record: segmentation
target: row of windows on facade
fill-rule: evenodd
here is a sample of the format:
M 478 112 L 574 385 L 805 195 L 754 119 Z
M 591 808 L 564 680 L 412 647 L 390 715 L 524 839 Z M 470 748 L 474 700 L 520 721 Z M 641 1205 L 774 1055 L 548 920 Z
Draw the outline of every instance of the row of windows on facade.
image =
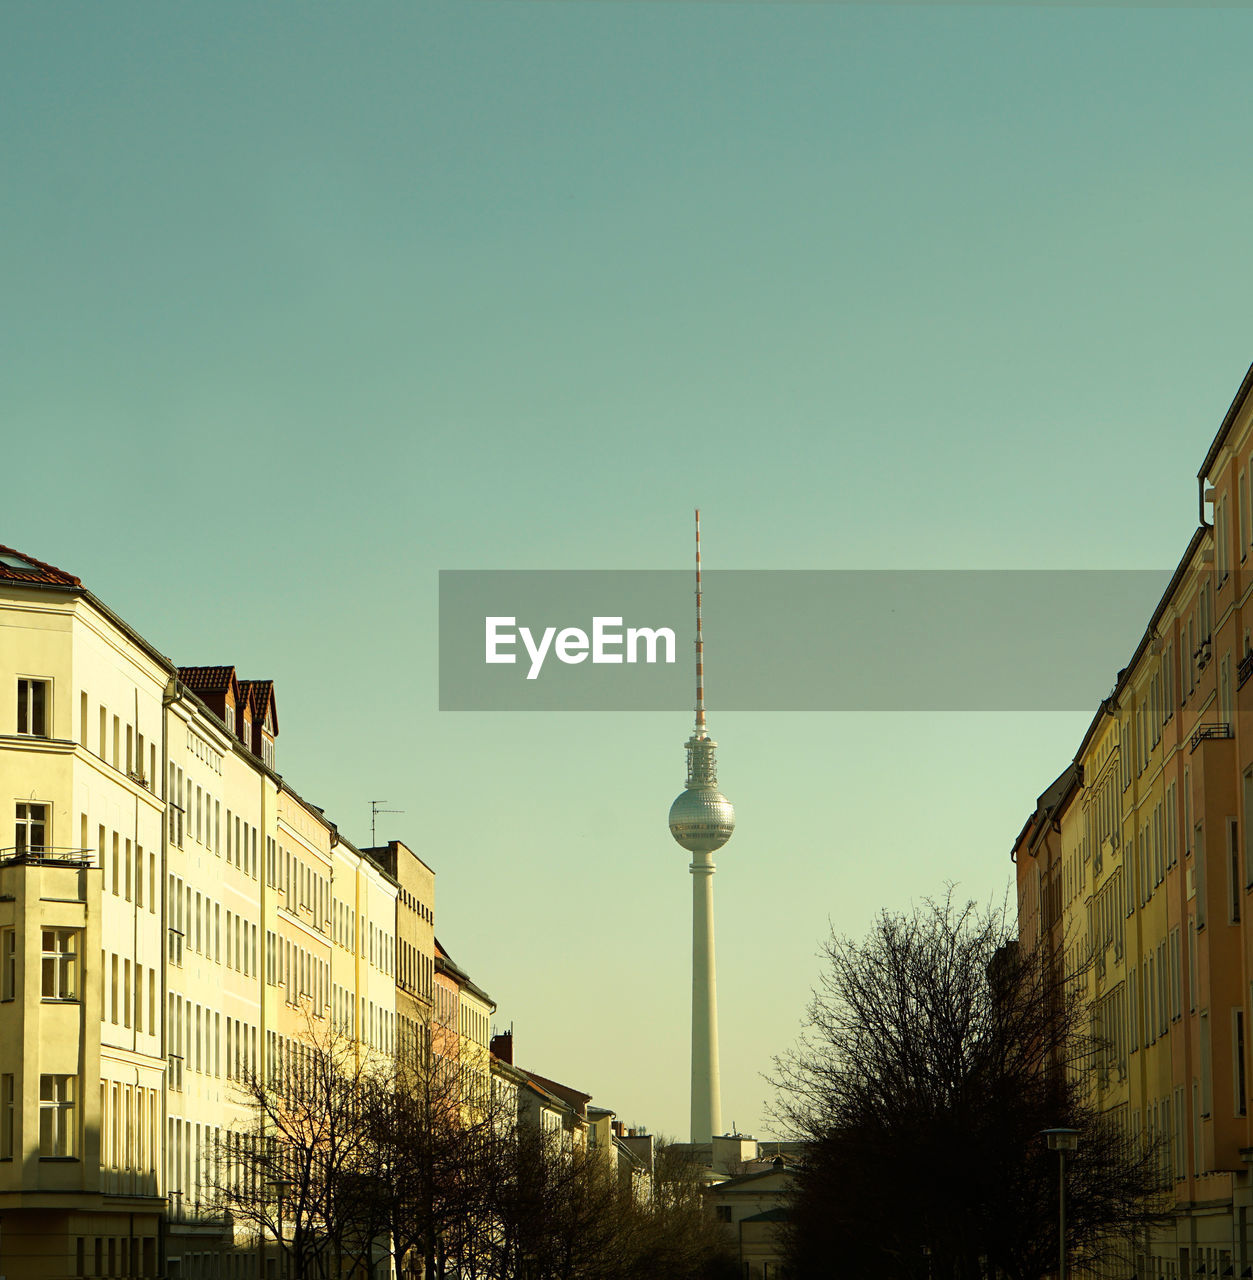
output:
M 77 1117 L 76 1113 L 77 1077 L 69 1074 L 40 1074 L 38 1154 L 41 1159 L 71 1159 L 78 1157 Z M 21 1148 L 20 1118 L 15 1089 L 15 1076 L 9 1072 L 0 1076 L 0 1159 L 11 1160 Z
M 184 947 L 221 964 L 225 937 L 225 965 L 249 977 L 256 973 L 258 926 L 227 910 L 171 873 L 169 877 L 170 963 L 181 966 Z M 297 1005 L 305 998 L 311 999 L 315 1016 L 324 1016 L 328 999 L 329 963 L 270 931 L 266 932 L 268 984 L 287 988 L 287 1003 Z M 101 965 L 111 978 L 107 989 L 102 983 L 102 1019 L 143 1031 L 144 968 L 136 962 L 134 969 L 134 997 L 132 1002 L 132 960 L 114 955 Z M 45 945 L 58 948 L 57 955 L 44 955 L 44 999 L 77 999 L 78 930 L 44 930 Z M 11 928 L 0 931 L 0 961 L 3 965 L 3 999 L 16 997 L 16 933 Z M 131 842 L 126 839 L 124 858 L 119 854 L 117 836 L 114 832 L 113 893 L 119 893 L 119 867 L 127 901 L 131 899 Z M 370 924 L 370 959 L 388 959 L 382 942 L 392 940 Z M 138 871 L 134 880 L 137 905 L 143 905 L 143 874 Z M 148 1006 L 155 1001 L 156 974 L 148 969 Z M 390 1047 L 392 1030 L 388 1027 L 379 1047 Z M 433 960 L 420 958 L 428 975 L 433 972 Z M 155 1014 L 149 1012 L 148 1025 L 155 1032 Z M 155 857 L 150 857 L 150 875 L 155 878 Z M 151 888 L 148 895 L 149 910 L 155 910 Z M 141 847 L 135 866 L 143 866 Z
M 432 996 L 434 973 L 434 959 L 411 944 L 401 939 L 397 945 L 398 959 L 397 983 L 400 987 L 429 1001 Z
M 112 832 L 111 892 L 141 906 L 145 904 L 143 847 L 135 845 L 132 863 L 132 841 Z M 49 805 L 25 800 L 16 804 L 15 831 L 16 853 L 39 852 L 49 847 Z M 361 955 L 386 974 L 393 977 L 395 962 L 395 940 L 390 933 L 370 921 L 361 939 Z M 355 950 L 357 930 L 356 912 L 345 903 L 333 902 L 332 921 L 337 925 L 335 935 L 341 946 Z M 247 849 L 250 834 L 255 863 L 257 830 L 227 810 L 227 858 L 231 860 L 231 827 L 235 828 L 234 850 Z M 182 894 L 174 890 L 171 874 L 170 920 L 172 929 L 185 936 Z M 156 855 L 148 854 L 148 909 L 155 914 Z M 196 911 L 193 917 L 191 902 L 192 889 L 188 888 L 187 922 L 195 921 L 196 937 L 195 950 L 200 951 L 200 893 L 195 893 Z M 99 826 L 97 847 L 106 870 L 106 829 Z M 88 815 L 81 814 L 83 849 L 87 850 Z M 291 871 L 288 876 L 290 901 L 296 901 Z M 220 802 L 213 802 L 220 817 Z M 300 897 L 298 905 L 305 906 L 307 901 Z M 321 920 L 320 909 L 314 924 Z M 180 962 L 172 951 L 171 959 Z
M 159 1089 L 122 1081 L 102 1079 L 100 1083 L 100 1164 L 103 1192 L 157 1195 L 156 1178 L 162 1109 Z
M 169 839 L 177 848 L 184 848 L 185 834 L 218 855 L 222 855 L 222 802 L 185 774 L 181 767 L 170 761 L 168 799 Z M 290 912 L 308 911 L 318 931 L 326 931 L 331 894 L 329 880 L 283 846 L 280 850 L 273 838 L 267 838 L 267 885 L 285 891 Z M 226 809 L 226 859 L 256 878 L 257 828 Z M 49 682 L 24 678 L 19 683 L 19 718 L 19 732 L 45 735 Z M 19 851 L 47 848 L 47 805 L 22 805 L 22 811 L 33 808 L 37 814 L 20 813 L 21 831 L 15 842 Z M 221 756 L 188 729 L 188 746 L 220 774 Z M 115 767 L 120 767 L 119 744 L 120 718 L 113 716 Z M 126 766 L 130 773 L 132 760 L 132 726 L 126 725 Z M 101 707 L 101 758 L 105 756 L 106 707 Z M 378 966 L 391 973 L 390 938 Z M 414 897 L 413 904 L 423 919 L 433 922 L 433 914 Z M 142 758 L 144 736 L 138 735 L 138 758 Z M 85 815 L 82 849 L 87 848 Z M 118 878 L 115 851 L 114 893 Z M 279 852 L 284 866 L 280 877 Z M 371 961 L 375 958 L 371 936 Z M 38 825 L 39 831 L 32 834 L 32 825 Z M 355 940 L 355 920 L 351 932 Z
M 1148 819 L 1136 829 L 1134 846 L 1142 901 L 1148 901 L 1153 889 L 1164 880 L 1164 871 L 1177 863 L 1180 820 L 1177 783 L 1171 782 L 1165 787 L 1163 799 L 1154 806 Z M 1093 873 L 1100 876 L 1103 866 L 1103 831 L 1114 849 L 1122 844 L 1118 834 L 1123 822 L 1121 810 L 1111 800 L 1107 787 L 1102 786 L 1097 789 L 1086 816 L 1089 839 L 1082 842 L 1079 852 L 1085 865 L 1090 851 L 1094 851 Z M 1183 801 L 1182 829 L 1185 855 L 1191 857 L 1194 847 L 1203 848 L 1203 823 L 1193 823 L 1190 768 L 1185 767 L 1183 773 Z M 1072 902 L 1083 890 L 1086 883 L 1086 868 L 1076 863 L 1073 856 L 1063 861 L 1064 899 Z M 1244 813 L 1253 815 L 1253 771 L 1252 767 L 1243 777 Z M 1250 869 L 1246 877 L 1246 885 L 1253 886 L 1253 838 L 1246 823 L 1246 861 Z M 1228 817 L 1228 847 L 1232 857 L 1238 859 L 1239 847 L 1235 832 L 1238 818 Z M 1239 899 L 1234 893 L 1230 898 L 1233 923 L 1240 918 Z M 1128 897 L 1127 914 L 1131 915 L 1133 907 Z M 1233 886 L 1239 882 L 1233 877 Z
M 185 848 L 185 839 L 192 839 L 220 858 L 225 852 L 225 860 L 253 879 L 257 879 L 258 847 L 258 829 L 239 816 L 226 809 L 225 844 L 223 849 L 222 810 L 221 800 L 187 776 L 179 766 L 170 762 L 167 804 L 168 838 L 173 848 Z
M 1253 469 L 1246 473 L 1248 463 L 1238 466 L 1238 549 L 1241 562 L 1245 561 L 1249 550 L 1253 545 L 1253 487 L 1249 481 L 1249 474 L 1253 474 Z M 1223 491 L 1215 505 L 1215 565 L 1220 584 L 1225 581 L 1230 571 L 1230 495 Z
M 1129 970 L 1127 981 L 1102 1000 L 1093 1013 L 1093 1034 L 1105 1047 L 1100 1070 L 1106 1084 L 1112 1070 L 1122 1079 L 1127 1075 L 1129 1055 L 1152 1046 L 1182 1020 L 1182 949 L 1179 929 L 1175 929 L 1138 968 Z M 1229 1047 L 1231 1059 L 1231 1118 L 1245 1118 L 1248 1108 L 1247 1074 L 1246 1009 L 1234 1006 L 1229 1012 Z M 1199 1132 L 1199 1122 L 1210 1118 L 1213 1112 L 1212 1034 L 1209 1009 L 1198 1012 L 1199 1074 L 1193 1079 L 1196 1107 L 1194 1135 Z M 1190 936 L 1189 979 L 1191 1012 L 1197 1012 L 1195 933 Z M 1150 1106 L 1169 1116 L 1168 1098 Z M 1185 1177 L 1182 1159 L 1177 1168 L 1177 1177 Z M 1193 1172 L 1202 1173 L 1204 1166 L 1198 1162 Z M 1182 1084 L 1173 1091 L 1182 1097 Z M 1249 995 L 1253 1002 L 1253 983 Z
M 257 924 L 211 900 L 207 894 L 195 890 L 172 872 L 168 878 L 168 959 L 172 965 L 182 966 L 184 948 L 218 964 L 223 963 L 223 939 L 225 939 L 225 966 L 245 976 L 255 976 L 257 972 L 258 934 Z
M 392 976 L 395 966 L 395 940 L 391 933 L 370 921 L 362 919 L 360 930 L 356 911 L 347 903 L 337 898 L 332 900 L 331 940 L 345 950 L 355 954 L 360 946 L 360 955 L 385 974 Z
M 415 895 L 403 887 L 398 889 L 398 897 L 402 904 L 414 911 L 424 922 L 433 924 L 433 911 Z
M 227 1080 L 243 1081 L 256 1076 L 258 1063 L 258 1027 L 191 1001 L 178 993 L 167 993 L 169 1045 L 168 1080 L 171 1091 L 182 1092 L 184 1085 L 184 1071 L 221 1079 L 224 1071 Z
M 1140 904 L 1147 904 L 1165 879 L 1166 872 L 1178 863 L 1178 807 L 1175 786 L 1172 782 L 1139 831 L 1131 852 Z M 1221 862 L 1225 876 L 1227 923 L 1240 924 L 1242 917 L 1242 901 L 1253 889 L 1253 822 L 1246 823 L 1243 844 L 1237 817 L 1225 819 Z M 1121 953 L 1121 916 L 1132 917 L 1136 907 L 1132 876 L 1116 871 L 1098 892 L 1094 904 L 1089 904 L 1089 931 L 1098 952 L 1113 944 L 1117 955 Z M 1186 899 L 1196 903 L 1192 915 L 1197 929 L 1205 928 L 1208 912 L 1207 865 L 1203 823 L 1191 824 L 1188 780 L 1185 771 L 1185 804 L 1184 835 L 1193 837 L 1186 840 Z M 1245 811 L 1253 813 L 1253 770 L 1248 771 L 1243 780 Z M 1194 849 L 1202 854 L 1193 860 Z M 1243 877 L 1240 863 L 1244 860 Z
M 1150 677 L 1146 692 L 1120 721 L 1120 778 L 1123 790 L 1148 767 L 1154 750 L 1161 741 L 1163 728 L 1176 711 L 1174 641 L 1164 646 L 1158 670 Z M 1197 675 L 1207 662 L 1204 647 L 1210 643 L 1212 607 L 1211 600 L 1212 584 L 1202 591 L 1196 619 L 1188 622 L 1190 638 L 1181 657 L 1180 707 L 1185 704 L 1195 689 Z M 1088 834 L 1097 848 L 1117 831 L 1118 809 L 1106 784 L 1112 783 L 1112 770 L 1107 774 L 1103 767 L 1109 754 L 1108 748 L 1095 759 L 1093 772 L 1101 777 L 1088 788 L 1096 794 L 1095 800 L 1085 802 L 1096 805 L 1094 819 L 1089 825 Z M 1222 724 L 1230 724 L 1234 708 L 1231 678 L 1231 656 L 1228 652 L 1220 663 L 1218 716 Z M 1195 642 L 1199 626 L 1201 643 Z
M 121 1235 L 117 1236 L 76 1237 L 75 1275 L 92 1279 L 109 1277 L 157 1277 L 157 1242 L 155 1237 L 138 1235 Z
M 310 1000 L 314 1017 L 325 1017 L 329 1001 L 330 975 L 329 963 L 288 939 L 272 931 L 266 931 L 266 981 L 269 986 L 286 988 L 286 1004 L 297 1006 L 304 1000 Z
M 145 738 L 136 725 L 124 721 L 117 715 L 111 714 L 106 706 L 98 703 L 98 721 L 97 754 L 100 759 L 142 785 L 154 788 L 160 783 L 157 771 L 157 749 L 155 741 L 149 741 L 145 756 Z M 80 711 L 79 742 L 85 749 L 89 749 L 89 694 L 80 690 Z M 52 690 L 51 682 L 47 682 L 47 699 L 50 709 Z
M 332 986 L 332 1001 L 331 1008 L 332 1026 L 337 1033 L 354 1038 L 359 1036 L 363 1043 L 384 1053 L 396 1053 L 396 1012 L 360 996 L 360 1015 L 358 1020 L 357 1000 L 351 991 L 336 984 Z
M 307 915 L 314 928 L 325 933 L 331 924 L 330 917 L 331 891 L 329 877 L 319 873 L 304 860 L 270 837 L 266 839 L 266 885 L 279 891 L 284 900 L 281 904 L 293 915 Z
M 125 755 L 122 750 L 123 724 L 119 716 L 110 714 L 105 705 L 99 705 L 98 757 L 120 771 L 124 765 L 128 775 L 146 782 L 155 775 L 156 744 L 150 744 L 150 766 L 148 774 L 144 773 L 144 736 L 138 733 L 134 725 L 125 722 Z M 49 737 L 52 724 L 52 681 L 45 677 L 24 676 L 17 679 L 17 715 L 16 732 L 20 735 Z M 79 742 L 84 748 L 88 748 L 89 698 L 87 691 L 80 691 Z
M 488 1047 L 490 1026 L 488 1016 L 463 1001 L 460 1006 L 460 1032 L 462 1036 L 484 1047 Z
M 1174 1086 L 1170 1095 L 1161 1097 L 1135 1112 L 1125 1126 L 1132 1143 L 1146 1142 L 1157 1149 L 1159 1178 L 1163 1186 L 1192 1176 L 1197 1179 L 1217 1170 L 1213 1170 L 1213 1146 L 1210 1119 L 1207 1077 L 1203 1069 L 1202 1075 L 1192 1079 L 1190 1093 L 1184 1085 Z M 1125 1104 L 1117 1110 L 1124 1119 L 1128 1109 Z
M 1164 882 L 1167 871 L 1178 863 L 1178 833 L 1175 820 L 1176 802 L 1174 783 L 1166 791 L 1165 798 L 1154 806 L 1128 852 L 1126 863 L 1114 870 L 1088 905 L 1088 933 L 1098 957 L 1098 974 L 1103 972 L 1104 952 L 1112 947 L 1118 959 L 1123 951 L 1123 920 L 1135 913 L 1137 888 L 1140 905 L 1148 905 L 1158 887 Z M 1233 886 L 1232 907 L 1235 920 L 1239 921 L 1238 879 Z
M 40 960 L 40 991 L 42 999 L 49 1001 L 73 1001 L 78 999 L 79 983 L 79 956 L 82 931 L 72 928 L 45 928 L 40 930 L 41 953 Z M 15 927 L 0 928 L 0 999 L 12 1002 L 18 995 L 17 934 Z

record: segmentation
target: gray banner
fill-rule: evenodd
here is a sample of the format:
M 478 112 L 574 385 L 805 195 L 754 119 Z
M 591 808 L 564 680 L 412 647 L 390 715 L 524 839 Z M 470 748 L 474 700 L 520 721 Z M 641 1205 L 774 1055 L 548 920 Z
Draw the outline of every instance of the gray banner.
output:
M 707 705 L 713 710 L 810 711 L 1094 710 L 1136 648 L 1172 571 L 971 571 L 712 571 L 705 573 L 703 600 Z M 690 571 L 442 571 L 439 582 L 439 703 L 441 710 L 679 710 L 694 702 L 694 584 Z

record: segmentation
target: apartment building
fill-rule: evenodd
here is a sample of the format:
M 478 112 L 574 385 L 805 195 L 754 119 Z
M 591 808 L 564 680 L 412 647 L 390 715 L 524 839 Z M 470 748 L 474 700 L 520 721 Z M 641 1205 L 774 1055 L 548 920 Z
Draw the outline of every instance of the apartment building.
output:
M 463 1107 L 486 1111 L 493 1099 L 491 1067 L 491 1016 L 497 1007 L 495 1001 L 453 960 L 436 939 L 433 981 L 433 1004 L 432 1045 L 437 1064 L 447 1064 L 447 1069 L 456 1071 L 456 1091 Z
M 84 591 L 77 577 L 12 551 L 0 548 L 0 782 L 14 835 L 0 847 L 0 1272 L 11 1278 L 154 1271 L 161 1243 L 164 1106 L 163 976 L 163 805 L 159 768 L 169 663 Z
M 434 1011 L 434 982 L 435 960 L 434 917 L 435 874 L 429 866 L 401 841 L 394 840 L 385 845 L 365 849 L 363 854 L 390 876 L 396 887 L 395 956 L 396 1041 L 398 1054 L 411 1062 L 424 1062 L 430 1049 L 430 1029 Z
M 398 867 L 362 853 L 275 771 L 278 712 L 273 682 L 241 679 L 231 666 L 177 667 L 69 574 L 11 549 L 0 548 L 0 801 L 11 806 L 13 841 L 0 847 L 0 1274 L 9 1277 L 163 1276 L 218 1280 L 265 1274 L 267 1243 L 233 1236 L 221 1194 L 250 1121 L 250 1084 L 292 1067 L 311 1042 L 345 1031 L 370 1051 L 395 1052 L 398 1020 L 398 963 L 404 960 L 408 1017 L 433 1001 L 434 872 L 407 850 Z
M 1096 1097 L 1128 1133 L 1160 1139 L 1162 1184 L 1174 1192 L 1174 1217 L 1169 1229 L 1138 1243 L 1121 1263 L 1121 1272 L 1183 1280 L 1192 1277 L 1253 1276 L 1253 1136 L 1249 1113 L 1249 1022 L 1253 1006 L 1253 643 L 1253 377 L 1250 368 L 1197 473 L 1200 522 L 1110 694 L 1097 708 L 1071 763 L 1042 795 L 1015 842 L 1021 940 L 1065 946 L 1072 976 L 1092 957 L 1082 980 L 1095 1027 L 1106 1045 L 1091 1078 Z

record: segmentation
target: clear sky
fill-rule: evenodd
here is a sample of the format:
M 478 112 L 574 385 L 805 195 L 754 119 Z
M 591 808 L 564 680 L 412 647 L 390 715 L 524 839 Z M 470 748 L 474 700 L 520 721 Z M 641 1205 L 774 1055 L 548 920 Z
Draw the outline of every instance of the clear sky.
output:
M 386 823 L 437 869 L 439 937 L 514 1024 L 519 1062 L 590 1092 L 627 1122 L 686 1136 L 690 882 L 664 817 L 681 783 L 689 714 L 455 714 L 436 711 L 436 575 L 439 569 L 685 568 L 692 506 L 702 506 L 707 565 L 725 568 L 1162 568 L 1174 565 L 1197 519 L 1195 472 L 1253 354 L 1248 8 L 434 0 L 345 5 L 8 3 L 0 14 L 1 542 L 68 569 L 179 663 L 227 663 L 278 682 L 281 772 L 362 844 L 373 797 L 404 811 Z M 724 1120 L 764 1136 L 769 1060 L 795 1037 L 827 925 L 860 935 L 878 911 L 945 888 L 999 901 L 1010 880 L 1009 846 L 1030 807 L 1075 750 L 1088 714 L 718 714 L 716 636 L 709 636 L 711 725 L 740 825 L 716 876 Z M 1138 636 L 1108 659 L 1110 685 Z

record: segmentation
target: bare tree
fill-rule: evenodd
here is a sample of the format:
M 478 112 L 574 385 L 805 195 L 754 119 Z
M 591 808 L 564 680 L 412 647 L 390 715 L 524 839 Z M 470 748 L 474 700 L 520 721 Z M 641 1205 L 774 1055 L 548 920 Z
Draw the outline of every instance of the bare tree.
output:
M 218 1167 L 224 1171 L 218 1192 L 235 1221 L 250 1226 L 262 1243 L 271 1239 L 287 1258 L 286 1273 L 292 1280 L 336 1280 L 355 1265 L 369 1265 L 372 1246 L 369 1227 L 361 1221 L 362 1180 L 370 1172 L 363 1162 L 362 1130 L 368 1091 L 364 1086 L 373 1067 L 356 1042 L 329 1033 L 320 1037 L 310 1030 L 304 1041 L 289 1041 L 281 1057 L 245 1074 L 238 1084 L 238 1092 L 253 1114 L 244 1130 L 228 1135 Z
M 626 1275 L 633 1280 L 662 1276 L 677 1280 L 719 1280 L 740 1274 L 727 1232 L 713 1220 L 704 1193 L 707 1169 L 687 1146 L 660 1135 L 655 1141 L 651 1193 L 647 1200 L 633 1206 L 638 1225 L 633 1237 L 634 1249 Z
M 474 1064 L 443 1057 L 430 1048 L 429 1035 L 422 1050 L 393 1063 L 370 1079 L 362 1142 L 369 1155 L 374 1208 L 381 1216 L 382 1230 L 398 1278 L 420 1266 L 426 1280 L 441 1280 L 453 1264 L 463 1276 L 474 1273 L 482 1248 L 480 1241 L 489 1212 L 499 1132 L 509 1117 L 502 1117 L 490 1090 L 474 1089 Z
M 1047 1151 L 1040 1131 L 1057 1125 L 1077 1128 L 1082 1136 L 1068 1174 L 1068 1245 L 1076 1262 L 1094 1262 L 1126 1236 L 1163 1220 L 1159 1149 L 1132 1139 L 1092 1105 L 1092 1066 L 1106 1060 L 1108 1046 L 1094 1037 L 1080 992 L 1083 974 L 1063 975 L 1061 955 L 1019 949 L 1004 912 L 956 904 L 951 896 L 903 916 L 884 912 L 866 940 L 832 935 L 823 948 L 825 963 L 799 1045 L 776 1060 L 777 1115 L 795 1135 L 812 1144 L 798 1175 L 789 1245 L 794 1276 L 828 1275 L 832 1260 L 904 1280 L 976 1280 L 996 1270 L 1016 1280 L 1037 1280 L 1055 1265 L 1057 1245 L 1056 1157 Z
M 699 1173 L 664 1148 L 658 1153 L 656 1195 L 641 1200 L 603 1153 L 588 1153 L 567 1134 L 547 1135 L 517 1123 L 516 1113 L 502 1114 L 500 1097 L 490 1088 L 485 1057 L 439 1055 L 434 1036 L 419 1037 L 424 1049 L 396 1059 L 310 1025 L 301 1040 L 285 1042 L 282 1059 L 243 1079 L 238 1090 L 251 1112 L 250 1124 L 226 1138 L 219 1192 L 235 1221 L 283 1251 L 287 1280 L 337 1280 L 374 1274 L 385 1259 L 395 1279 L 445 1280 L 645 1280 L 662 1274 L 675 1280 L 703 1280 L 726 1246 L 703 1212 Z

